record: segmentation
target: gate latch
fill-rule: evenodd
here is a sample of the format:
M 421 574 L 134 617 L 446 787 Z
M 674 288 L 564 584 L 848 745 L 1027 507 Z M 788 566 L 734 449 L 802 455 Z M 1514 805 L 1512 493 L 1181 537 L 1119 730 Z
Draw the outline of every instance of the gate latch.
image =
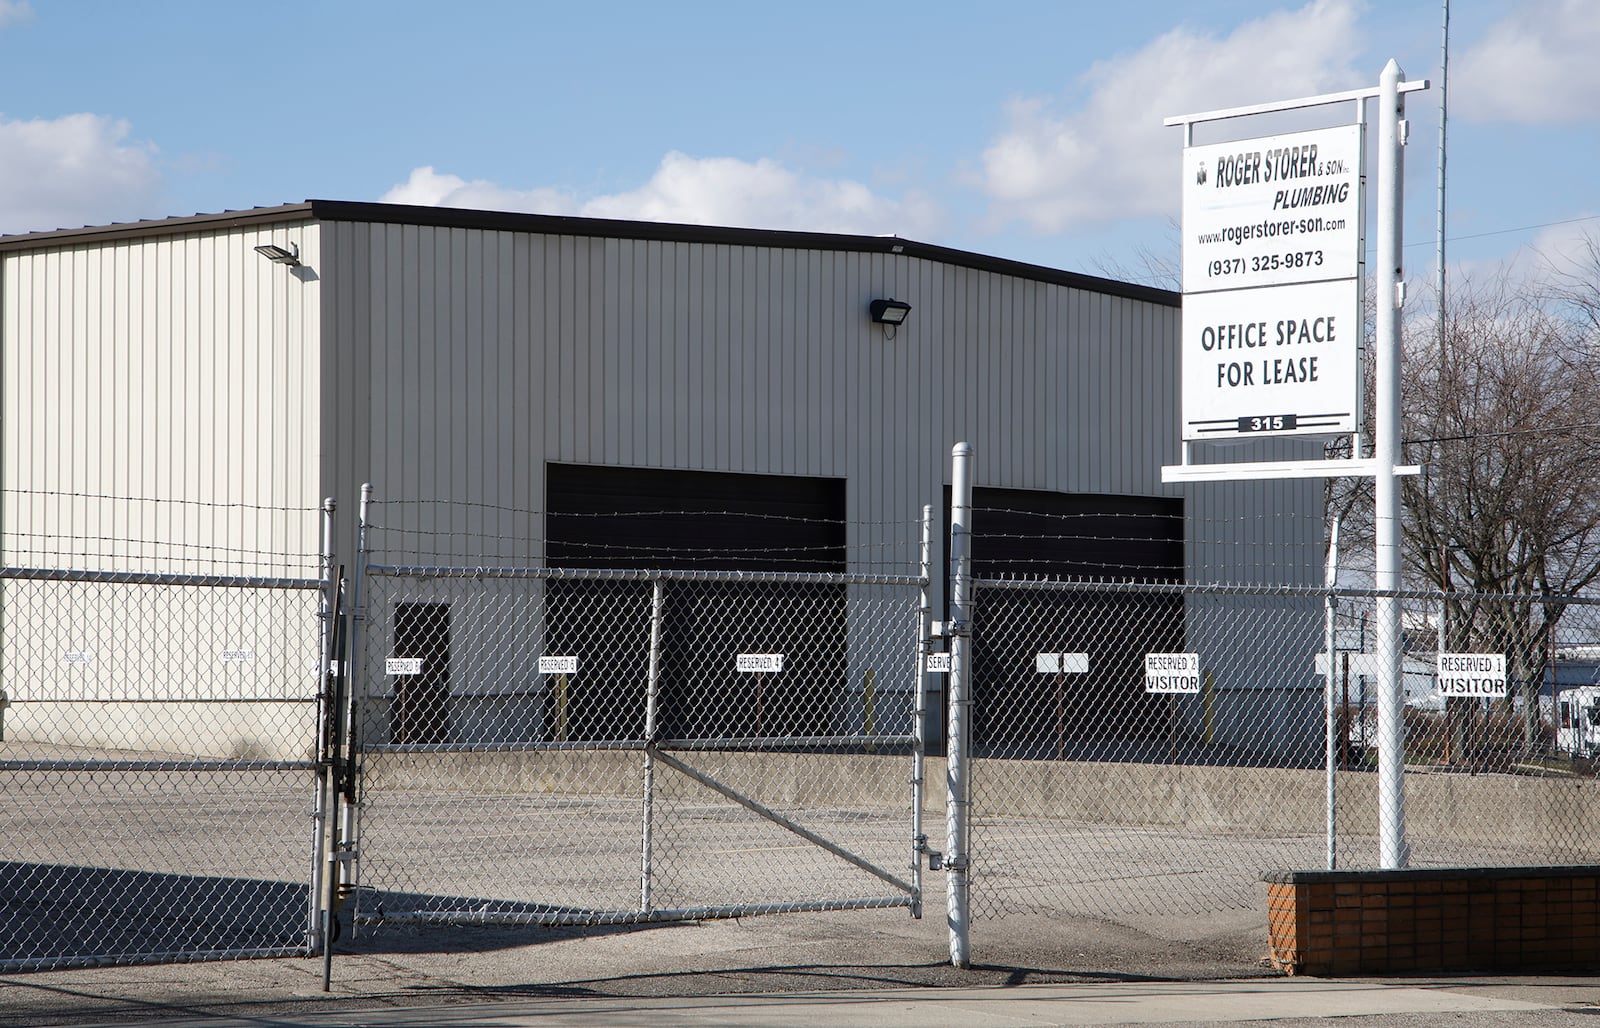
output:
M 934 638 L 946 638 L 966 636 L 971 636 L 971 627 L 969 621 L 931 621 L 930 626 L 930 635 Z
M 927 835 L 923 834 L 916 837 L 916 851 L 928 857 L 928 866 L 930 871 L 939 871 L 945 868 L 942 852 L 929 849 Z

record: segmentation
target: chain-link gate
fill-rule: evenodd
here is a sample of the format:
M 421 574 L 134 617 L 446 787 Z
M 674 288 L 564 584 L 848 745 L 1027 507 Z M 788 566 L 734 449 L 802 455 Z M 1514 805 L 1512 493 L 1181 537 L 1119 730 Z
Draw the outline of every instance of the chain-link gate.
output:
M 365 927 L 394 922 L 606 924 L 744 916 L 756 913 L 920 906 L 920 879 L 913 812 L 920 783 L 918 633 L 927 579 L 921 575 L 603 570 L 525 566 L 396 565 L 365 562 L 357 647 L 356 722 L 360 787 L 354 922 Z M 367 526 L 368 553 L 382 552 L 381 529 Z
M 325 584 L 320 578 L 251 574 L 185 574 L 11 565 L 0 569 L 0 648 L 4 689 L 0 696 L 0 915 L 0 969 L 20 970 L 92 965 L 305 954 L 317 943 L 310 875 L 318 860 L 314 807 Z M 205 552 L 212 567 L 260 559 L 215 548 Z M 123 554 L 84 563 L 152 564 L 154 560 Z M 11 536 L 8 557 L 28 548 Z

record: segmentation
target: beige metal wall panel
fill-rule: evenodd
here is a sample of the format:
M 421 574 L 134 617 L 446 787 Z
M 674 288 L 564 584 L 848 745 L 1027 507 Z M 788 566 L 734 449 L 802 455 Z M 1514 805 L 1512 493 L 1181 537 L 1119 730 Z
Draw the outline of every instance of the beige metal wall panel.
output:
M 317 577 L 320 534 L 317 491 L 320 403 L 319 251 L 313 226 L 87 241 L 0 256 L 0 559 L 11 566 L 209 576 Z M 316 597 L 304 592 L 8 580 L 0 585 L 0 662 L 12 703 L 9 741 L 80 750 L 304 757 L 316 683 Z M 252 247 L 269 242 L 299 245 L 304 265 L 293 269 L 266 261 Z
M 310 226 L 287 229 L 188 235 L 8 254 L 0 259 L 0 400 L 6 415 L 0 433 L 0 522 L 8 548 L 25 539 L 104 540 L 139 544 L 140 552 L 107 556 L 136 558 L 136 570 L 187 570 L 170 562 L 209 552 L 317 553 L 316 524 L 300 512 L 315 507 L 319 421 L 317 234 Z M 298 242 L 306 266 L 293 269 L 270 263 L 252 251 L 255 244 Z M 291 570 L 280 561 L 278 574 L 305 572 L 303 561 Z

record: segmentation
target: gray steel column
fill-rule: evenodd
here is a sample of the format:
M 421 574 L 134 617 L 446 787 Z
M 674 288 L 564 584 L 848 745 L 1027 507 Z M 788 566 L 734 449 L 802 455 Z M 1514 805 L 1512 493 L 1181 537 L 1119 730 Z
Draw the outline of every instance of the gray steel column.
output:
M 356 559 L 351 571 L 350 625 L 347 643 L 345 675 L 347 684 L 345 723 L 347 759 L 356 764 L 351 773 L 359 777 L 359 745 L 360 719 L 366 710 L 369 681 L 360 648 L 365 618 L 363 603 L 364 565 L 366 557 L 366 531 L 374 489 L 372 483 L 363 483 L 358 514 Z M 340 885 L 353 890 L 358 880 L 358 863 L 360 855 L 360 828 L 359 803 L 346 796 L 341 801 L 340 817 L 341 841 L 345 851 L 340 862 Z
M 330 836 L 331 816 L 337 795 L 332 750 L 332 719 L 339 715 L 334 709 L 331 672 L 338 585 L 334 562 L 334 524 L 335 500 L 327 497 L 323 504 L 323 534 L 320 558 L 320 574 L 322 586 L 317 694 L 315 795 L 313 806 L 314 837 L 310 897 L 311 936 L 323 961 L 322 991 L 329 991 L 331 974 L 332 910 L 331 882 L 337 877 L 331 863 L 335 860 Z

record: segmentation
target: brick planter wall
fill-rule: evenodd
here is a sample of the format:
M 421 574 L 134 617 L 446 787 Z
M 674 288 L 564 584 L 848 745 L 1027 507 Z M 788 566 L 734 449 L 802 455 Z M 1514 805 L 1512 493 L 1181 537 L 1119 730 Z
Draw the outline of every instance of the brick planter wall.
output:
M 1266 874 L 1272 963 L 1289 974 L 1342 975 L 1448 971 L 1547 971 L 1592 972 L 1600 969 L 1600 866 L 1398 870 L 1394 871 L 1283 871 Z

